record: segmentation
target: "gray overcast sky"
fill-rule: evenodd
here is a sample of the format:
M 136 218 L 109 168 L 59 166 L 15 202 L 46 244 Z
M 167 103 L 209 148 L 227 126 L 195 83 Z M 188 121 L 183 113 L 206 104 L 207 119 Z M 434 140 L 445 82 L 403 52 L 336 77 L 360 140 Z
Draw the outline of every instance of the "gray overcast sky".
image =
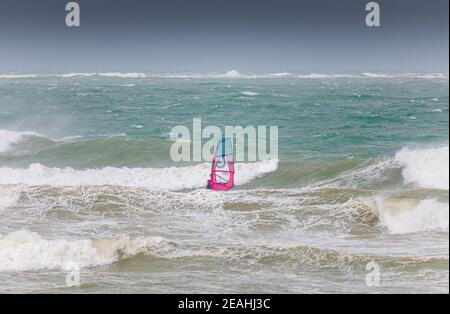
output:
M 380 0 L 382 27 L 369 29 L 365 24 L 365 0 L 113 0 L 78 0 L 81 7 L 81 28 L 69 28 L 65 26 L 65 6 L 69 0 L 0 0 L 0 72 L 97 71 L 194 72 L 237 70 L 244 72 L 290 71 L 306 72 L 401 71 L 433 71 L 448 72 L 449 36 L 449 0 Z

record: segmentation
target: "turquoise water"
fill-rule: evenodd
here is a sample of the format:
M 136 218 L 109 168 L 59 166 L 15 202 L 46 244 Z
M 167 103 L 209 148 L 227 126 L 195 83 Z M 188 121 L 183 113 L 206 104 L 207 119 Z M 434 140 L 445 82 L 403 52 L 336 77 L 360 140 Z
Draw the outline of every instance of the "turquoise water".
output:
M 448 76 L 415 74 L 366 75 L 234 75 L 38 75 L 30 77 L 0 75 L 0 212 L 0 283 L 0 292 L 114 292 L 123 290 L 153 292 L 448 292 L 448 154 L 449 94 Z M 170 158 L 170 130 L 177 125 L 192 126 L 192 118 L 201 118 L 204 125 L 227 126 L 274 125 L 279 127 L 279 160 L 238 164 L 236 191 L 220 194 L 204 191 L 209 165 L 205 163 L 174 163 Z M 73 260 L 82 267 L 81 287 L 64 287 L 64 266 Z M 366 264 L 376 260 L 383 268 L 381 287 L 371 287 L 365 284 Z
M 392 153 L 406 145 L 448 141 L 448 80 L 399 78 L 383 79 L 298 79 L 288 78 L 266 79 L 172 79 L 150 78 L 135 79 L 101 78 L 43 78 L 0 81 L 2 87 L 0 124 L 4 129 L 31 130 L 58 139 L 71 136 L 100 137 L 126 135 L 126 140 L 167 140 L 172 127 L 178 125 L 192 125 L 193 117 L 201 117 L 204 125 L 242 125 L 278 125 L 280 132 L 280 153 L 282 159 L 300 160 L 325 156 L 344 157 L 349 155 L 372 156 Z M 245 96 L 247 92 L 258 93 L 254 96 Z M 437 108 L 444 112 L 434 112 Z

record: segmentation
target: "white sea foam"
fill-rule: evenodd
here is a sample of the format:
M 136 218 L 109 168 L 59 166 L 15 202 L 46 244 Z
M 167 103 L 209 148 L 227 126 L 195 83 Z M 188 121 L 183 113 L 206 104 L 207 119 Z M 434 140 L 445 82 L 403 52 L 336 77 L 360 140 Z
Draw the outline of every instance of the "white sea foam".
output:
M 218 75 L 218 77 L 229 78 L 239 78 L 243 77 L 242 74 L 235 70 L 231 70 L 224 74 Z
M 447 79 L 449 78 L 448 74 L 440 73 L 432 73 L 430 74 L 415 74 L 416 79 L 417 78 L 426 79 Z
M 0 210 L 13 206 L 19 201 L 21 189 L 19 186 L 15 186 L 11 187 L 7 186 L 1 186 L 0 184 Z
M 0 153 L 3 153 L 8 151 L 12 149 L 14 145 L 19 143 L 31 137 L 39 137 L 41 136 L 37 133 L 33 132 L 17 132 L 4 130 L 0 130 Z
M 390 79 L 402 78 L 409 79 L 448 79 L 448 74 L 440 73 L 427 74 L 421 73 L 377 73 L 365 72 L 360 74 L 354 73 L 319 73 L 301 74 L 297 76 L 297 78 L 304 79 L 341 79 L 350 78 L 367 79 L 371 78 Z
M 6 167 L 0 168 L 0 184 L 24 184 L 32 186 L 39 186 L 43 185 L 56 186 L 113 186 L 140 187 L 155 190 L 176 190 L 204 188 L 209 177 L 210 165 L 205 163 L 200 165 L 185 167 L 157 168 L 120 168 L 108 167 L 101 169 L 76 170 L 71 168 L 50 168 L 40 164 L 33 164 L 24 169 L 18 169 Z M 236 172 L 235 181 L 237 185 L 243 185 L 260 176 L 277 170 L 278 164 L 278 160 L 269 160 L 261 162 L 242 164 L 236 164 Z
M 379 73 L 374 73 L 366 72 L 361 74 L 365 77 L 372 78 L 386 78 L 393 77 L 392 75 Z
M 433 230 L 448 230 L 449 226 L 449 204 L 440 202 L 433 199 L 429 199 L 423 200 L 417 203 L 411 200 L 389 200 L 379 199 L 377 202 L 381 225 L 388 230 L 389 233 L 396 234 L 414 233 L 417 232 Z
M 88 239 L 74 240 L 67 240 L 63 239 L 49 240 L 43 238 L 36 233 L 20 230 L 0 237 L 0 272 L 15 272 L 45 269 L 52 270 L 64 270 L 69 263 L 77 263 L 81 268 L 112 264 L 121 260 L 140 254 L 150 254 L 168 246 L 168 241 L 160 237 L 132 238 L 126 237 L 115 239 L 106 239 L 92 240 Z
M 413 185 L 418 188 L 445 189 L 449 189 L 449 145 L 442 145 L 437 147 L 419 148 L 404 148 L 399 151 L 392 157 L 383 158 L 371 163 L 362 165 L 357 168 L 350 169 L 338 175 L 334 178 L 317 183 L 318 186 L 333 186 L 358 188 L 362 185 L 369 184 L 380 181 L 389 180 L 394 170 L 401 170 L 404 184 Z
M 313 73 L 309 74 L 302 74 L 298 76 L 298 78 L 305 79 L 318 79 L 333 78 L 332 75 L 326 74 L 322 74 Z
M 402 166 L 402 174 L 406 184 L 413 184 L 419 187 L 424 188 L 449 189 L 449 146 L 440 146 L 442 147 L 415 149 L 405 148 L 398 152 L 395 157 L 396 161 Z
M 130 73 L 112 72 L 107 72 L 103 73 L 98 73 L 97 75 L 104 77 L 108 77 L 127 78 L 145 78 L 146 76 L 146 74 L 142 73 L 135 73 L 137 72 Z
M 132 72 L 133 73 L 111 72 L 104 72 L 100 73 L 94 72 L 72 72 L 70 73 L 45 75 L 45 76 L 56 77 L 64 78 L 85 77 L 92 77 L 96 76 L 107 77 L 130 78 L 145 78 L 146 74 L 142 73 L 138 73 Z
M 94 76 L 97 74 L 95 73 L 78 73 L 72 72 L 74 73 L 69 73 L 58 75 L 55 76 L 65 78 L 80 77 L 89 77 Z
M 38 76 L 35 74 L 0 74 L 0 79 L 14 79 L 31 78 L 35 78 Z
M 298 76 L 298 78 L 303 79 L 330 79 L 349 78 L 355 78 L 359 77 L 357 75 L 349 74 L 341 73 L 343 74 L 326 74 L 316 73 L 312 73 L 310 74 L 302 74 Z
M 244 91 L 246 92 L 242 92 L 242 95 L 248 96 L 252 97 L 260 95 L 256 92 L 248 91 Z
M 434 73 L 430 74 L 426 73 L 373 73 L 367 72 L 359 74 L 357 73 L 314 73 L 294 75 L 295 74 L 287 72 L 262 74 L 243 74 L 236 70 L 232 70 L 225 73 L 185 73 L 163 74 L 150 74 L 146 77 L 165 78 L 196 79 L 238 78 L 253 79 L 277 78 L 296 77 L 302 79 L 334 79 L 357 78 L 382 78 L 386 79 L 397 78 L 435 79 L 448 79 L 448 74 L 440 73 Z
M 286 72 L 283 72 L 279 73 L 271 73 L 270 76 L 275 77 L 291 77 L 292 75 L 292 73 Z
M 232 79 L 245 78 L 250 79 L 267 78 L 274 77 L 268 74 L 264 75 L 245 75 L 235 70 L 232 70 L 225 73 L 188 73 L 170 74 L 151 76 L 156 78 L 160 77 L 167 78 L 191 79 Z
M 181 79 L 197 79 L 204 78 L 209 76 L 211 75 L 196 73 L 177 73 L 175 74 L 167 74 L 155 75 L 151 75 L 151 77 L 156 77 L 154 78 L 162 77 L 160 78 Z

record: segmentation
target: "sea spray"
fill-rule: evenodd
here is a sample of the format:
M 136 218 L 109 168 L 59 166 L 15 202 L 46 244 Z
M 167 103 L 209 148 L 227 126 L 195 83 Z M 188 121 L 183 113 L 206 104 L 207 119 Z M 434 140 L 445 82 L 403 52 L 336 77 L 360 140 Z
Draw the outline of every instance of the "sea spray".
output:
M 440 147 L 419 149 L 413 149 L 407 148 L 403 149 L 397 153 L 395 158 L 403 168 L 402 172 L 404 179 L 407 184 L 413 184 L 423 188 L 449 189 L 449 145 Z
M 194 166 L 184 167 L 156 168 L 121 168 L 107 167 L 100 169 L 94 169 L 78 170 L 71 168 L 53 168 L 47 167 L 41 164 L 33 164 L 24 169 L 5 167 L 0 168 L 0 184 L 25 184 L 33 186 L 45 185 L 56 186 L 101 186 L 106 185 L 111 186 L 134 187 L 139 187 L 157 190 L 177 190 L 205 188 L 210 169 L 210 165 L 205 163 Z M 278 160 L 268 160 L 270 161 L 242 164 L 236 164 L 236 185 L 243 185 L 248 183 L 258 177 L 277 170 L 278 164 Z
M 12 149 L 14 145 L 19 143 L 27 139 L 28 138 L 34 137 L 38 137 L 42 136 L 35 132 L 16 132 L 12 131 L 0 130 L 0 153 L 3 153 L 8 151 Z
M 140 253 L 149 253 L 153 250 L 157 250 L 161 247 L 167 245 L 167 241 L 160 237 L 137 238 L 133 239 L 126 237 L 115 239 L 106 239 L 92 240 L 88 239 L 76 240 L 56 239 L 58 240 L 48 240 L 43 238 L 37 233 L 21 230 L 0 237 L 0 272 L 12 272 L 36 270 L 40 269 L 55 270 L 62 270 L 69 263 L 76 263 L 81 267 L 90 267 L 102 265 L 107 265 Z
M 448 231 L 449 225 L 449 204 L 437 201 L 433 199 L 418 200 L 394 200 L 378 199 L 377 203 L 380 217 L 380 222 L 383 227 L 387 229 L 390 234 L 400 234 L 413 233 L 425 231 L 436 230 Z

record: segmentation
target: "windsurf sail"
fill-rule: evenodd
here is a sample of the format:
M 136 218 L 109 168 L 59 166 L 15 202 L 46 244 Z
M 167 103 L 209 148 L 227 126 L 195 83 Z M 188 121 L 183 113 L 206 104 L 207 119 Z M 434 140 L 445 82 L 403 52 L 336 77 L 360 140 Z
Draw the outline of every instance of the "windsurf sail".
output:
M 233 151 L 233 146 L 231 140 L 227 138 L 222 138 L 218 143 L 212 164 L 210 187 L 212 190 L 223 191 L 231 190 L 234 186 L 234 177 L 235 173 Z

